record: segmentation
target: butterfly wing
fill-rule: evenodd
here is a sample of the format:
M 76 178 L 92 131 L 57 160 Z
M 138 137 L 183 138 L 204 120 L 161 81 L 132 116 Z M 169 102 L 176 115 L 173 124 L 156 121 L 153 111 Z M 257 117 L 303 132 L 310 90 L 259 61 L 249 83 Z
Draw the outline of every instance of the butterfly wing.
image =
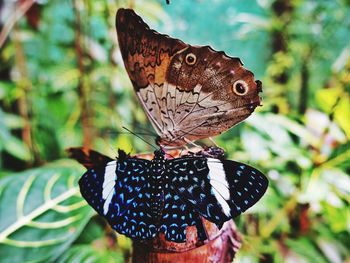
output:
M 243 65 L 239 58 L 233 58 L 228 56 L 223 52 L 218 52 L 207 46 L 200 47 L 196 46 L 189 46 L 189 48 L 174 55 L 171 60 L 167 77 L 167 82 L 169 87 L 174 87 L 175 93 L 175 108 L 169 108 L 174 104 L 170 103 L 167 107 L 168 117 L 173 124 L 176 137 L 172 139 L 183 137 L 191 141 L 219 134 L 248 117 L 260 103 L 260 98 L 258 94 L 261 90 L 260 82 L 255 82 L 253 73 L 243 67 Z M 247 93 L 243 95 L 238 95 L 234 90 L 234 85 L 239 82 L 244 83 L 247 89 Z M 186 58 L 190 55 L 194 56 L 197 60 L 193 65 L 186 62 Z
M 131 9 L 119 9 L 116 18 L 116 27 L 118 35 L 119 46 L 124 62 L 125 66 L 136 93 L 147 115 L 158 134 L 162 134 L 165 128 L 162 119 L 163 104 L 162 99 L 167 96 L 163 96 L 166 73 L 172 56 L 179 51 L 185 48 L 187 45 L 181 41 L 172 39 L 164 35 L 161 35 L 155 31 L 150 29 L 148 25 Z
M 206 240 L 206 234 L 203 228 L 202 222 L 198 212 L 196 211 L 190 203 L 184 201 L 180 198 L 179 194 L 174 191 L 170 188 L 165 187 L 164 196 L 164 206 L 162 219 L 161 224 L 160 231 L 164 233 L 166 239 L 171 241 L 178 242 L 186 242 L 186 228 L 189 226 L 196 226 L 197 230 L 197 235 L 199 240 Z
M 268 185 L 268 180 L 261 172 L 254 168 L 242 163 L 226 160 L 221 160 L 212 158 L 198 157 L 185 157 L 169 161 L 169 174 L 172 190 L 179 194 L 181 199 L 190 203 L 196 208 L 199 213 L 208 220 L 215 223 L 220 227 L 226 221 L 237 216 L 245 211 L 259 200 L 264 194 Z
M 100 153 L 90 149 L 82 147 L 71 147 L 67 149 L 66 150 L 66 151 L 69 157 L 76 160 L 88 169 L 101 166 L 105 166 L 108 162 L 112 161 L 113 159 Z
M 148 174 L 151 161 L 135 158 L 127 158 L 123 160 L 116 160 L 108 162 L 105 166 L 96 168 L 90 169 L 83 175 L 79 182 L 80 190 L 82 195 L 91 206 L 102 216 L 107 219 L 110 225 L 118 232 L 132 238 L 139 238 L 141 239 L 154 237 L 158 232 L 156 227 L 149 212 L 151 210 L 150 193 L 151 186 L 148 182 Z
M 150 29 L 148 25 L 131 9 L 119 9 L 116 18 L 116 26 L 118 35 L 119 45 L 126 69 L 133 84 L 136 93 L 144 109 L 160 137 L 160 144 L 167 146 L 179 146 L 191 141 L 216 135 L 230 128 L 234 125 L 248 117 L 261 102 L 258 94 L 261 90 L 261 81 L 255 81 L 253 73 L 244 68 L 240 59 L 227 56 L 224 52 L 218 52 L 207 46 L 193 46 L 186 44 L 180 40 L 174 39 Z M 234 88 L 236 83 L 241 83 L 248 91 L 244 94 L 238 95 Z

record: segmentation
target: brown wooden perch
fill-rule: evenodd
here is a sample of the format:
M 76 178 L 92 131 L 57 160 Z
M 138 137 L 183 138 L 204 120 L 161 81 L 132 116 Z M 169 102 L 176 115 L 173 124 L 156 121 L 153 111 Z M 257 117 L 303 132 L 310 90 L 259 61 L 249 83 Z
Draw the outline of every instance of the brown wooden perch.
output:
M 178 243 L 167 241 L 162 235 L 150 241 L 133 242 L 132 262 L 138 263 L 159 262 L 194 262 L 198 263 L 205 262 L 232 262 L 233 259 L 241 244 L 239 234 L 233 221 L 231 220 L 224 224 L 221 230 L 218 230 L 215 224 L 205 221 L 205 226 L 209 239 L 205 241 L 197 241 L 196 227 L 187 227 L 187 239 L 186 243 Z
M 197 239 L 197 231 L 195 226 L 191 226 L 187 228 L 186 243 L 180 243 L 167 241 L 162 233 L 152 240 L 137 241 L 133 241 L 132 262 L 136 263 L 161 262 L 194 262 L 198 263 L 205 262 L 231 262 L 241 245 L 241 241 L 240 236 L 233 221 L 226 222 L 220 230 L 212 223 L 202 218 L 208 238 L 205 242 Z M 70 157 L 76 160 L 89 169 L 95 166 L 102 165 L 113 159 L 92 150 L 84 148 L 69 148 L 67 151 Z M 139 154 L 137 157 L 148 159 L 152 159 L 154 154 Z M 180 152 L 175 151 L 171 152 L 171 156 L 178 156 Z

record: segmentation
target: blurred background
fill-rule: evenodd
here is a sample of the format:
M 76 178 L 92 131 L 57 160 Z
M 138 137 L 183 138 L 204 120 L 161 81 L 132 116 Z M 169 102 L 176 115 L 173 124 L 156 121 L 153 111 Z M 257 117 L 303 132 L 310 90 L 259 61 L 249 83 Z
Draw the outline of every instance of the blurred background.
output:
M 69 0 L 1 0 L 0 6 L 0 262 L 122 262 L 130 258 L 131 241 L 123 236 L 116 236 L 93 211 L 80 196 L 77 181 L 84 171 L 83 167 L 67 158 L 64 150 L 68 147 L 84 145 L 114 157 L 118 148 L 135 153 L 151 151 L 149 146 L 120 129 L 123 125 L 136 132 L 141 132 L 140 127 L 146 127 L 153 133 L 152 128 L 137 101 L 127 75 L 119 52 L 114 23 L 116 10 L 121 7 L 132 7 L 152 28 L 192 44 L 209 45 L 232 56 L 238 56 L 263 84 L 263 107 L 259 107 L 251 117 L 229 131 L 215 138 L 216 142 L 226 150 L 227 158 L 247 163 L 263 171 L 270 180 L 269 189 L 260 202 L 235 221 L 243 237 L 243 245 L 237 256 L 237 262 L 350 262 L 350 180 L 349 176 L 350 166 L 350 2 L 346 0 L 307 1 L 303 0 L 173 0 L 169 6 L 163 1 Z

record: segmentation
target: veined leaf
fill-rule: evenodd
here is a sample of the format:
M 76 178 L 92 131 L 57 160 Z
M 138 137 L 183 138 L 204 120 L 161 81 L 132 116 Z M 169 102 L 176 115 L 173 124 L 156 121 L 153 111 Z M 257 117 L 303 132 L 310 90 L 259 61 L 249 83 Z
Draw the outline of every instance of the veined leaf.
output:
M 18 262 L 41 261 L 45 262 L 52 261 L 63 253 L 78 236 L 86 224 L 93 213 L 81 196 L 77 184 L 77 180 L 84 171 L 73 162 L 70 161 L 64 164 L 54 165 L 30 170 L 20 173 L 7 176 L 0 181 L 0 262 Z
M 90 262 L 113 263 L 120 263 L 124 262 L 123 254 L 121 252 L 113 251 L 105 249 L 97 249 L 90 245 L 75 245 L 64 253 L 57 261 L 58 262 L 72 263 L 77 262 Z

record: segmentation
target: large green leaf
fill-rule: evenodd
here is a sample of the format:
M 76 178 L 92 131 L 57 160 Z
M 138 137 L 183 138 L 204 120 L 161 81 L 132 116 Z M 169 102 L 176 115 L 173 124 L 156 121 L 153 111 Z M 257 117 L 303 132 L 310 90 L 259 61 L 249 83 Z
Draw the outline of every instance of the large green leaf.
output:
M 45 262 L 52 261 L 65 251 L 78 236 L 88 221 L 92 214 L 92 210 L 87 205 L 80 195 L 77 184 L 77 180 L 83 172 L 82 168 L 78 166 L 72 161 L 57 162 L 57 164 L 30 170 L 21 173 L 9 175 L 0 180 L 0 262 L 25 262 L 34 261 Z

